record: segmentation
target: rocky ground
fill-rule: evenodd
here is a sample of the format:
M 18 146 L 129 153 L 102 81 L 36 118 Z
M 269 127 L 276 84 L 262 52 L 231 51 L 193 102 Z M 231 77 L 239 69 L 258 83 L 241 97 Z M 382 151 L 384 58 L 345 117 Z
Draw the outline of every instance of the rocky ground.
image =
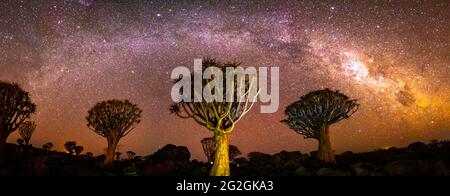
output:
M 233 176 L 445 176 L 450 175 L 450 142 L 435 142 L 427 144 L 417 142 L 410 145 L 406 148 L 398 148 L 382 149 L 371 152 L 361 153 L 346 152 L 336 156 L 337 164 L 324 164 L 314 158 L 314 152 L 306 154 L 297 151 L 293 152 L 282 152 L 272 155 L 256 152 L 251 153 L 246 157 L 239 157 L 231 163 L 231 172 Z M 146 157 L 136 157 L 131 160 L 125 160 L 115 161 L 113 168 L 102 168 L 103 156 L 95 157 L 90 157 L 83 155 L 75 156 L 60 152 L 45 151 L 41 149 L 20 147 L 10 144 L 7 150 L 7 158 L 8 162 L 0 175 L 25 175 L 106 176 L 207 176 L 212 164 L 192 160 L 188 149 L 182 146 L 168 145 L 158 151 L 154 154 Z

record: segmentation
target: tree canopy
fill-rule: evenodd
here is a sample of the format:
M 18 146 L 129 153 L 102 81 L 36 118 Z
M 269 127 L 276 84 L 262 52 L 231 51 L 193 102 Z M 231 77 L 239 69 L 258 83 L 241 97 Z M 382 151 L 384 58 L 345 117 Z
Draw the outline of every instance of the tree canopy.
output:
M 286 108 L 285 113 L 288 118 L 282 121 L 282 122 L 286 124 L 292 129 L 306 138 L 312 138 L 316 139 L 320 138 L 319 131 L 322 127 L 336 123 L 353 115 L 358 110 L 359 106 L 356 99 L 351 99 L 338 91 L 333 91 L 329 89 L 325 89 L 323 90 L 313 91 L 301 97 L 300 100 L 293 103 Z
M 35 113 L 36 109 L 36 105 L 32 101 L 30 97 L 29 93 L 21 89 L 17 84 L 0 81 L 0 135 L 1 139 L 6 139 L 9 135 L 11 133 L 18 129 L 23 122 L 29 118 L 30 118 L 31 114 Z
M 137 105 L 133 104 L 127 100 L 123 101 L 117 100 L 109 100 L 97 104 L 88 112 L 88 116 L 86 118 L 88 122 L 87 126 L 96 133 L 106 138 L 120 138 L 124 137 L 132 131 L 141 121 L 141 116 L 142 110 L 139 109 Z
M 24 141 L 26 145 L 28 145 L 31 138 L 37 126 L 34 122 L 30 121 L 29 121 L 22 123 L 19 129 L 19 133 L 21 137 Z

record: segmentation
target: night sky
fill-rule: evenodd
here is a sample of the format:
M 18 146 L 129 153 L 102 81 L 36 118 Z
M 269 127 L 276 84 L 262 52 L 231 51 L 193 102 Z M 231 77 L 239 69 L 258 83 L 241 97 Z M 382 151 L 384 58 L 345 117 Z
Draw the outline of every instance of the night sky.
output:
M 450 139 L 450 2 L 446 0 L 420 0 L 265 1 L 119 1 L 93 0 L 1 0 L 0 7 L 0 79 L 18 83 L 31 94 L 39 110 L 33 117 L 38 126 L 31 143 L 38 147 L 47 142 L 53 142 L 58 150 L 63 150 L 64 141 L 74 140 L 95 154 L 103 153 L 107 141 L 87 128 L 85 118 L 87 111 L 99 101 L 110 99 L 129 99 L 143 109 L 142 121 L 136 130 L 121 141 L 120 152 L 131 150 L 141 155 L 148 155 L 169 143 L 188 146 L 194 158 L 203 159 L 200 140 L 213 134 L 191 120 L 184 120 L 170 114 L 171 70 L 178 66 L 186 66 L 193 70 L 193 59 L 208 56 L 224 61 L 240 61 L 245 66 L 280 66 L 280 109 L 275 114 L 260 114 L 258 105 L 240 121 L 233 133 L 231 143 L 239 147 L 244 154 L 253 151 L 275 153 L 284 150 L 308 152 L 317 148 L 315 140 L 306 140 L 281 123 L 284 108 L 309 91 L 329 87 L 359 100 L 361 108 L 353 117 L 332 126 L 332 138 L 338 153 L 348 150 L 358 152 L 393 146 L 403 146 L 416 141 L 428 141 L 432 139 Z M 18 134 L 14 133 L 8 141 L 15 142 Z

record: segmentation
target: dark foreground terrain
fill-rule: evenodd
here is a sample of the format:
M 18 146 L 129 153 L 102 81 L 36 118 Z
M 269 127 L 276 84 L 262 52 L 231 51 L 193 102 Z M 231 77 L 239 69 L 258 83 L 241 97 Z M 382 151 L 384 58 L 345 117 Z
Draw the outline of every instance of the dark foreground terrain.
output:
M 314 151 L 310 154 L 303 154 L 299 152 L 289 152 L 283 151 L 277 154 L 271 155 L 255 152 L 249 154 L 247 158 L 242 156 L 232 161 L 231 172 L 233 176 L 357 176 L 450 176 L 450 142 L 435 142 L 430 144 L 414 143 L 405 148 L 398 148 L 382 149 L 365 153 L 357 153 L 347 152 L 336 156 L 337 164 L 324 164 L 314 159 Z M 113 168 L 102 168 L 103 156 L 91 157 L 84 155 L 77 156 L 55 151 L 45 151 L 40 149 L 9 144 L 7 150 L 7 164 L 0 175 L 17 175 L 22 176 L 26 175 L 75 176 L 79 175 L 84 176 L 207 176 L 211 164 L 190 159 L 190 153 L 186 147 L 170 145 L 164 147 L 154 154 L 146 157 L 136 157 L 132 159 L 115 161 Z

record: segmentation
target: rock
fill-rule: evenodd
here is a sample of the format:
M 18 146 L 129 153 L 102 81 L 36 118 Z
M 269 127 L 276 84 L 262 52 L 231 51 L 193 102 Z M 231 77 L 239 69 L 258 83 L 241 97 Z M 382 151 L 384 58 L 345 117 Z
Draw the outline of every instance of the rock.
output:
M 208 176 L 209 174 L 209 172 L 207 168 L 205 167 L 197 167 L 195 168 L 194 168 L 192 172 L 192 176 Z
M 331 171 L 333 172 L 329 175 L 334 176 L 352 176 L 352 174 L 353 173 L 342 170 L 338 169 L 338 170 Z
M 286 151 L 282 151 L 279 153 L 274 155 L 274 157 L 278 157 L 283 160 L 299 160 L 303 159 L 303 154 L 299 151 L 288 152 Z
M 364 163 L 362 162 L 358 162 L 356 163 L 351 165 L 352 168 L 359 168 L 363 167 Z
M 312 176 L 314 175 L 314 171 L 310 169 L 303 166 L 300 167 L 295 170 L 295 175 L 300 176 Z
M 390 163 L 385 166 L 385 170 L 392 176 L 411 176 L 416 175 L 417 165 L 416 161 L 408 160 L 398 160 L 400 161 L 395 161 Z
M 360 162 L 356 163 L 351 165 L 351 166 L 353 169 L 358 168 L 360 168 L 368 170 L 375 170 L 377 169 L 377 165 L 374 164 L 369 162 Z
M 354 168 L 353 168 L 355 172 L 355 175 L 358 176 L 368 176 L 372 173 L 368 170 L 363 168 L 356 167 Z
M 439 161 L 435 163 L 434 163 L 432 167 L 433 173 L 433 175 L 438 176 L 450 176 L 450 171 L 446 165 L 443 161 Z
M 234 162 L 238 167 L 246 166 L 248 163 L 248 159 L 244 157 L 242 157 L 235 159 Z
M 274 161 L 272 162 L 276 165 L 281 165 L 285 162 L 282 158 L 278 156 L 274 156 L 272 161 Z
M 396 152 L 398 149 L 395 147 L 391 147 L 387 149 L 389 150 L 388 151 L 392 152 Z
M 347 151 L 343 153 L 342 152 L 341 156 L 350 157 L 354 155 L 355 154 L 351 151 Z
M 270 155 L 258 152 L 252 152 L 248 154 L 249 161 L 252 162 L 259 164 L 266 165 L 268 163 L 272 161 L 272 156 Z
M 417 174 L 420 176 L 430 176 L 431 174 L 431 169 L 429 163 L 425 161 L 419 160 L 417 162 Z
M 34 169 L 36 173 L 36 175 L 40 176 L 42 175 L 46 175 L 48 172 L 48 168 L 46 163 L 48 159 L 48 156 L 43 155 L 39 155 L 36 159 L 36 163 L 34 165 Z
M 142 175 L 147 176 L 168 176 L 172 175 L 175 169 L 176 164 L 172 161 L 166 161 L 162 162 L 150 163 L 142 167 Z
M 413 143 L 408 146 L 408 150 L 414 151 L 417 152 L 421 152 L 425 151 L 428 147 L 427 145 L 421 142 L 416 142 L 414 143 Z
M 268 165 L 264 165 L 264 170 L 269 171 L 269 170 L 273 170 L 274 168 L 274 166 L 270 164 L 266 164 Z
M 365 164 L 364 162 L 363 168 L 367 169 L 372 171 L 377 169 L 380 167 L 375 164 L 370 162 L 366 162 Z
M 330 176 L 333 172 L 334 171 L 330 168 L 323 168 L 319 169 L 316 173 L 317 176 Z
M 374 171 L 376 172 L 372 172 L 371 171 L 370 176 L 387 176 L 389 175 L 385 172 L 379 171 Z
M 177 146 L 170 144 L 168 144 L 149 157 L 149 159 L 159 161 L 169 161 L 167 160 L 176 161 L 189 161 L 191 155 L 187 147 L 181 146 Z
M 293 169 L 297 168 L 301 165 L 301 161 L 293 159 L 285 161 L 283 165 L 281 166 L 284 168 L 288 168 Z
M 102 155 L 104 154 L 100 155 L 94 158 L 96 159 L 93 159 L 97 162 L 102 162 L 106 159 L 106 155 Z
M 132 164 L 132 165 L 123 169 L 123 175 L 126 176 L 137 176 L 137 171 L 135 170 L 137 170 L 134 164 Z

